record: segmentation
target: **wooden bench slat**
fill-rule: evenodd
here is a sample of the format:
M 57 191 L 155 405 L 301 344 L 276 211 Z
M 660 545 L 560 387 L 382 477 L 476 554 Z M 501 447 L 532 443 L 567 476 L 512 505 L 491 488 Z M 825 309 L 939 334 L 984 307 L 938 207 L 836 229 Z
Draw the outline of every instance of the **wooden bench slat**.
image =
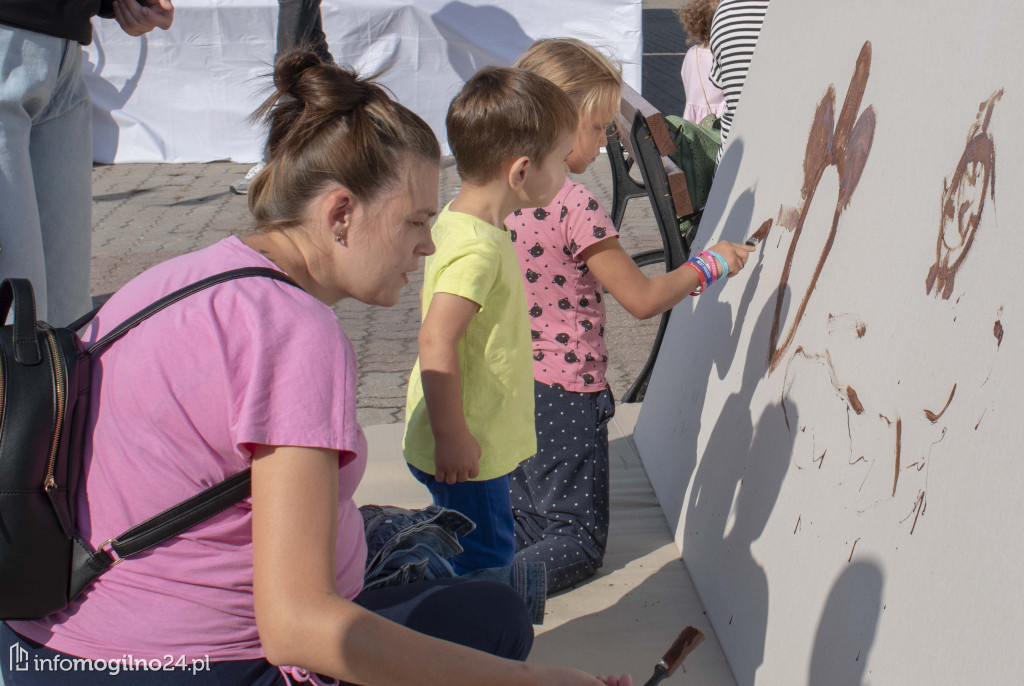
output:
M 676 151 L 676 147 L 665 122 L 663 114 L 627 84 L 623 84 L 620 110 L 632 121 L 633 111 L 639 111 L 645 119 L 650 130 L 657 149 L 660 155 L 668 155 Z

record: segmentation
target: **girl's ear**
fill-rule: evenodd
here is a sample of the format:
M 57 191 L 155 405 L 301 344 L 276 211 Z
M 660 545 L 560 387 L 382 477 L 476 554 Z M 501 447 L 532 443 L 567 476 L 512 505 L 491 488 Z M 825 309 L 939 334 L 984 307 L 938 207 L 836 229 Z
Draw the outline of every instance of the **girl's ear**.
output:
M 518 192 L 522 189 L 528 174 L 531 163 L 530 158 L 524 156 L 514 159 L 509 168 L 507 176 L 509 185 L 513 190 Z

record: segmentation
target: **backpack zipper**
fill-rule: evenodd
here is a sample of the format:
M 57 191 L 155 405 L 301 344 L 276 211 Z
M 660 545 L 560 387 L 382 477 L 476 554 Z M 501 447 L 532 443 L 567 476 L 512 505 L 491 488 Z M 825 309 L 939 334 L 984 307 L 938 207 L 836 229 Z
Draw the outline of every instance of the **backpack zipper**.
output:
M 54 476 L 55 463 L 64 419 L 66 388 L 66 374 L 62 359 L 59 353 L 55 336 L 52 330 L 46 329 L 46 333 L 53 365 L 54 385 L 56 389 L 55 426 L 51 447 L 44 486 L 47 491 L 57 486 Z

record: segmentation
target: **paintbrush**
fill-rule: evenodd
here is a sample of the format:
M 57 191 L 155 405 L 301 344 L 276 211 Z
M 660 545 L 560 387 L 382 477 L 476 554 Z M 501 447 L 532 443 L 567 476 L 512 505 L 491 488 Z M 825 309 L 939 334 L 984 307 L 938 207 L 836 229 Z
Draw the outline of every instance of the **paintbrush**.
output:
M 700 630 L 692 626 L 687 626 L 679 635 L 657 665 L 651 678 L 646 682 L 645 686 L 655 686 L 667 677 L 672 675 L 690 653 L 703 642 L 705 636 Z
M 773 219 L 768 219 L 760 226 L 756 232 L 745 241 L 745 245 L 756 247 L 767 235 L 773 223 Z

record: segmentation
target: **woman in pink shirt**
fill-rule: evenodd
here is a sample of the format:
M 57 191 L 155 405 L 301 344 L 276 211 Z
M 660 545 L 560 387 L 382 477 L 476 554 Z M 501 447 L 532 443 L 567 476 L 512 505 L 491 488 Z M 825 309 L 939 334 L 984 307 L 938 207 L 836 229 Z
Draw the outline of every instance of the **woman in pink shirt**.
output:
M 723 92 L 709 80 L 714 61 L 709 45 L 711 21 L 720 0 L 691 0 L 688 4 L 681 6 L 677 12 L 688 36 L 687 42 L 693 45 L 686 53 L 682 62 L 681 75 L 685 96 L 683 119 L 698 123 L 709 114 L 720 117 L 726 106 Z
M 205 683 L 278 686 L 295 681 L 365 684 L 628 685 L 628 678 L 602 681 L 578 671 L 524 664 L 533 636 L 526 608 L 514 589 L 491 581 L 445 579 L 361 592 L 367 552 L 362 518 L 352 498 L 366 465 L 366 441 L 356 419 L 357 370 L 353 350 L 330 306 L 346 297 L 381 306 L 393 306 L 420 258 L 433 252 L 429 220 L 437 212 L 439 145 L 425 121 L 390 99 L 381 87 L 300 50 L 277 60 L 274 93 L 256 114 L 270 123 L 268 164 L 249 189 L 254 231 L 153 267 L 112 296 L 85 333 L 86 343 L 97 340 L 128 316 L 163 295 L 221 270 L 255 266 L 281 270 L 302 288 L 266 278 L 237 279 L 202 291 L 144 321 L 100 355 L 94 371 L 79 522 L 92 546 L 251 465 L 252 496 L 156 547 L 109 569 L 66 608 L 40 620 L 0 623 L 0 648 L 28 669 L 3 661 L 0 673 L 6 686 L 110 683 L 150 684 Z

